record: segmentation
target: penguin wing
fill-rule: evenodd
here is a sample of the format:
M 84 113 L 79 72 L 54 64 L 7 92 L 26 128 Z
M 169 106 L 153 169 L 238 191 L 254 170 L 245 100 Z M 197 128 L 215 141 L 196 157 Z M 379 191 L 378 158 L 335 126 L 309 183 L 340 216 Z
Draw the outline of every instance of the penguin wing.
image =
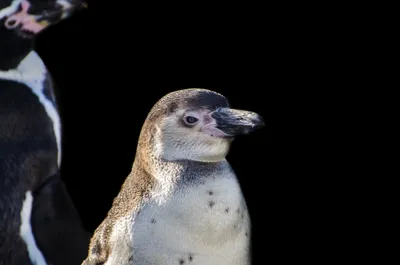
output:
M 96 229 L 91 240 L 86 260 L 81 265 L 99 265 L 108 262 L 119 265 L 130 264 L 133 258 L 131 251 L 132 243 L 129 234 L 126 230 L 131 224 L 122 225 L 124 228 L 117 226 L 127 221 L 126 216 L 129 220 L 133 221 L 145 206 L 143 202 L 148 195 L 152 186 L 148 180 L 153 179 L 147 171 L 133 170 L 125 180 L 120 191 L 113 201 L 112 206 L 106 217 Z M 126 250 L 123 256 L 120 255 L 122 249 Z
M 64 265 L 80 265 L 86 256 L 88 246 L 91 235 L 84 229 L 77 211 L 58 173 L 51 177 L 38 189 L 33 194 L 34 198 L 33 203 L 31 221 L 32 225 L 32 229 L 36 239 L 38 247 L 40 248 L 49 264 Z
M 107 217 L 105 218 L 95 231 L 91 239 L 89 247 L 88 246 L 89 252 L 84 253 L 88 255 L 81 265 L 95 265 L 104 264 L 108 260 L 110 253 L 110 244 L 109 240 L 111 235 L 112 228 L 112 224 Z

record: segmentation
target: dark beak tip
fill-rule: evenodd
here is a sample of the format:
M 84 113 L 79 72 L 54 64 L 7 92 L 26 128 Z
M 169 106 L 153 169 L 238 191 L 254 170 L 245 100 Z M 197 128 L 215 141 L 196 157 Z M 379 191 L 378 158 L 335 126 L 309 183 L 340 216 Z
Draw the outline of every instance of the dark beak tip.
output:
M 260 123 L 255 124 L 252 130 L 253 131 L 263 128 L 265 125 L 266 124 L 262 122 L 258 122 Z
M 266 125 L 264 121 L 260 121 L 257 125 L 258 128 L 264 127 Z

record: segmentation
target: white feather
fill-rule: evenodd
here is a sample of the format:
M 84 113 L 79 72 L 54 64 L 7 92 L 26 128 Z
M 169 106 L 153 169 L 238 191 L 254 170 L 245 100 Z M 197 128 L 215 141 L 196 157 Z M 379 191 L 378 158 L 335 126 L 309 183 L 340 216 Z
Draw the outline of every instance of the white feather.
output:
M 16 12 L 22 1 L 23 0 L 13 0 L 10 6 L 7 7 L 0 10 L 0 20 L 4 18 L 5 17 L 9 16 Z
M 20 235 L 27 247 L 28 252 L 31 262 L 35 265 L 47 265 L 47 264 L 43 255 L 36 244 L 36 242 L 32 231 L 31 224 L 31 215 L 33 202 L 33 198 L 31 192 L 32 191 L 27 191 L 25 200 L 24 200 L 20 216 L 21 216 Z

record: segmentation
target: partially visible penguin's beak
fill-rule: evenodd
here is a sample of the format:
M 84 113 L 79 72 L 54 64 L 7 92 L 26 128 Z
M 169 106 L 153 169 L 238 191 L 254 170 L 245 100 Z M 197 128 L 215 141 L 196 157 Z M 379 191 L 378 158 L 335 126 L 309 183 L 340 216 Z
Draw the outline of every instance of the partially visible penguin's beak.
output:
M 36 16 L 35 16 L 38 22 L 41 23 L 38 21 L 46 21 L 48 25 L 49 24 L 52 24 L 59 21 L 64 19 L 81 10 L 82 9 L 87 8 L 87 3 L 82 0 L 56 0 L 55 2 L 60 8 L 56 9 L 53 11 L 49 11 L 42 15 Z
M 243 110 L 239 110 L 228 108 L 219 108 L 211 114 L 211 117 L 214 118 L 217 124 L 216 128 L 217 128 L 223 132 L 229 137 L 233 137 L 239 135 L 247 134 L 252 132 L 264 126 L 265 124 L 262 118 L 259 114 L 252 112 Z
M 88 7 L 87 3 L 81 0 L 57 0 L 56 3 L 62 6 L 62 14 L 61 19 L 63 19 L 78 11 L 79 11 Z

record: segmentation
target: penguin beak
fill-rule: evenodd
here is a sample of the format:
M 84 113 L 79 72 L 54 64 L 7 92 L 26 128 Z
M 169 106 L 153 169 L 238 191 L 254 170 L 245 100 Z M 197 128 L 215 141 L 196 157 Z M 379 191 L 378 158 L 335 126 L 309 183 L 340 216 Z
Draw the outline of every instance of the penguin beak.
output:
M 211 113 L 211 117 L 216 121 L 216 128 L 217 128 L 227 135 L 227 137 L 235 137 L 233 136 L 248 134 L 264 126 L 265 124 L 262 117 L 256 113 L 244 110 L 239 110 L 228 108 L 220 108 L 215 111 Z

